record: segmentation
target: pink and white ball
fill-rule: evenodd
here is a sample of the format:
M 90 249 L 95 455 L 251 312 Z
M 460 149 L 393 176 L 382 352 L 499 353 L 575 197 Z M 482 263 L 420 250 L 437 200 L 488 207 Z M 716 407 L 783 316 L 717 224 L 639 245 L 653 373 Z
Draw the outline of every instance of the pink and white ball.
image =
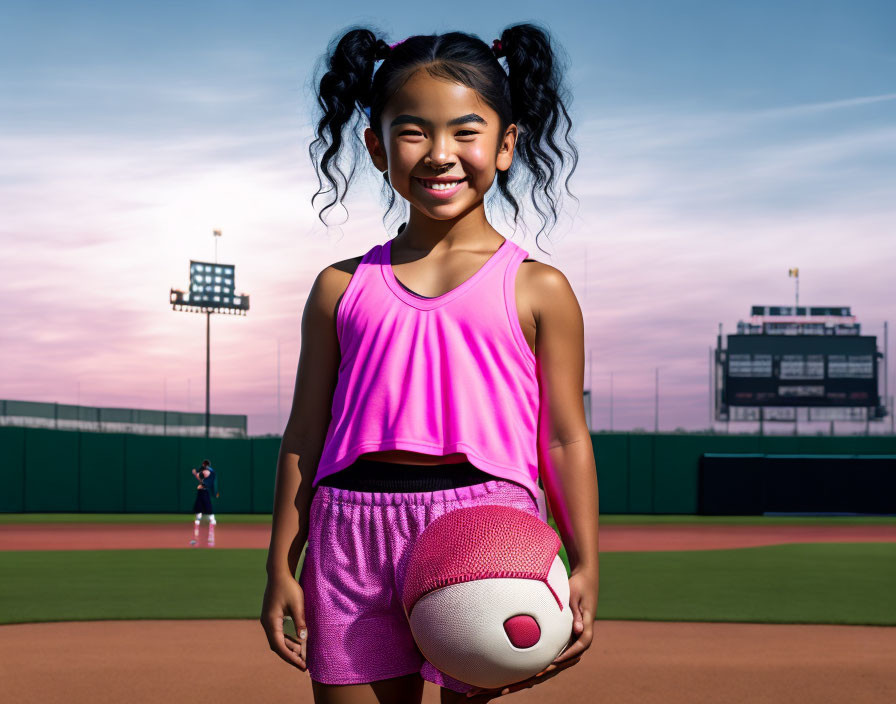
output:
M 573 634 L 567 571 L 558 553 L 561 543 L 555 531 L 538 517 L 514 507 L 497 505 L 483 505 L 457 509 L 438 517 L 421 533 L 409 559 L 401 600 L 415 640 L 423 655 L 437 668 L 459 681 L 483 688 L 501 687 L 529 678 L 546 668 L 568 645 Z

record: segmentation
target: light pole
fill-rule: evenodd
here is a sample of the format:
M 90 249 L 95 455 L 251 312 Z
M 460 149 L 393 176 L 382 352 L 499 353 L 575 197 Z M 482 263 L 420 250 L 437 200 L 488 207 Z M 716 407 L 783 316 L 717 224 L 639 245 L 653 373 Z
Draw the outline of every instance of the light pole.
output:
M 610 431 L 613 432 L 613 373 L 611 370 L 610 375 L 610 411 L 609 415 L 610 425 Z
M 205 418 L 205 437 L 208 438 L 210 433 L 210 317 L 212 313 L 221 313 L 233 315 L 245 315 L 249 309 L 249 297 L 246 293 L 235 294 L 235 265 L 226 265 L 217 263 L 217 240 L 221 235 L 221 230 L 214 230 L 215 244 L 215 263 L 190 260 L 190 283 L 189 292 L 171 288 L 169 300 L 174 311 L 206 313 L 206 395 Z
M 277 337 L 277 416 L 278 432 L 282 432 L 281 409 L 281 399 L 280 376 L 281 369 L 280 358 L 280 339 Z
M 799 272 L 798 268 L 792 268 L 788 270 L 788 277 L 792 277 L 795 278 L 795 308 L 798 309 L 798 301 L 799 297 L 798 295 L 799 291 L 798 287 L 799 281 Z M 795 315 L 797 312 L 795 309 Z
M 655 368 L 655 433 L 659 432 L 658 416 L 659 400 L 659 395 L 658 391 L 659 385 L 659 373 L 660 369 L 664 368 L 668 365 L 661 365 L 656 367 Z
M 609 430 L 612 431 L 613 429 L 613 376 L 614 372 L 609 371 L 607 372 L 596 372 L 594 373 L 601 376 L 605 375 L 609 375 L 610 379 L 609 411 Z M 591 373 L 589 371 L 589 376 Z M 593 398 L 593 392 L 592 395 Z
M 593 388 L 592 365 L 592 350 L 589 348 L 588 355 L 588 383 L 589 397 L 588 395 L 589 406 L 588 410 L 590 425 L 593 429 L 594 423 L 594 414 L 593 401 L 594 397 Z

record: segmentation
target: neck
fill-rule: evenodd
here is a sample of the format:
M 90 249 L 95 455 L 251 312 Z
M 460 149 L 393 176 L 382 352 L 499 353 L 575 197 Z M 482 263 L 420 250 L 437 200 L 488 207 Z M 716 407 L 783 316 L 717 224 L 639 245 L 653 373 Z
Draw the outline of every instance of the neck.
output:
M 481 200 L 475 207 L 453 218 L 444 220 L 433 219 L 412 206 L 408 223 L 404 229 L 393 239 L 393 248 L 429 252 L 435 249 L 445 250 L 460 249 L 496 248 L 504 238 L 491 225 L 485 216 L 484 207 Z

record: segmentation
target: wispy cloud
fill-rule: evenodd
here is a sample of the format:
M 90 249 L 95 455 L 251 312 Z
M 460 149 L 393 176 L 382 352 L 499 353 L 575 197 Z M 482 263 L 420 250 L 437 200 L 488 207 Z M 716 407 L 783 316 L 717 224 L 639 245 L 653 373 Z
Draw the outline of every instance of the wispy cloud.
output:
M 246 318 L 213 320 L 213 396 L 215 410 L 250 414 L 250 432 L 276 432 L 276 341 L 281 340 L 281 406 L 288 409 L 298 355 L 301 311 L 315 274 L 333 261 L 359 255 L 384 238 L 374 182 L 359 185 L 349 196 L 350 221 L 327 234 L 308 201 L 318 184 L 306 152 L 310 134 L 307 96 L 295 66 L 280 66 L 261 49 L 200 49 L 190 73 L 148 70 L 132 76 L 112 62 L 90 74 L 79 66 L 0 76 L 0 232 L 5 254 L 0 260 L 0 290 L 10 312 L 0 334 L 4 396 L 74 402 L 79 379 L 84 403 L 160 407 L 165 383 L 170 407 L 185 407 L 187 378 L 192 378 L 193 410 L 198 408 L 204 374 L 204 328 L 200 316 L 173 315 L 166 301 L 169 287 L 185 285 L 189 258 L 213 258 L 212 228 L 224 229 L 219 259 L 237 263 L 237 288 L 251 294 L 252 309 Z M 662 367 L 662 427 L 706 425 L 707 350 L 721 321 L 729 331 L 754 303 L 787 303 L 794 293 L 785 268 L 798 264 L 804 276 L 803 301 L 852 305 L 866 324 L 879 325 L 892 308 L 890 273 L 896 265 L 896 250 L 890 245 L 896 214 L 890 196 L 896 185 L 896 93 L 880 93 L 787 105 L 708 109 L 698 96 L 660 108 L 596 109 L 586 99 L 574 129 L 582 160 L 571 185 L 582 201 L 576 213 L 568 212 L 548 257 L 529 241 L 517 240 L 535 257 L 559 267 L 572 283 L 586 314 L 586 348 L 594 354 L 595 414 L 605 425 L 610 371 L 614 372 L 615 427 L 652 426 L 654 366 Z M 599 80 L 617 69 L 602 68 L 589 75 Z

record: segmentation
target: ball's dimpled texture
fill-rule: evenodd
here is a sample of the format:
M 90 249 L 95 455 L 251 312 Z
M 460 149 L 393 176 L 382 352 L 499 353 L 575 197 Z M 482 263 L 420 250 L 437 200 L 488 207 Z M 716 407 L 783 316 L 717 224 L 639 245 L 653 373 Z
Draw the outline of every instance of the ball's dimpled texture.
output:
M 561 546 L 560 540 L 555 531 L 538 517 L 518 508 L 500 505 L 479 505 L 450 511 L 432 521 L 418 538 L 408 563 L 402 595 L 405 612 L 410 615 L 416 601 L 424 594 L 441 587 L 473 579 L 504 577 L 545 579 Z
M 440 588 L 429 593 L 418 600 L 410 616 L 411 631 L 422 653 L 435 667 L 456 679 L 482 688 L 497 688 L 531 677 L 547 667 L 566 647 L 572 633 L 572 614 L 568 604 L 569 589 L 565 566 L 558 555 L 550 571 L 549 582 L 554 592 L 541 580 L 512 578 L 494 578 L 469 581 Z M 521 616 L 533 619 L 539 630 L 539 637 L 536 643 L 514 643 L 504 626 L 508 621 Z M 564 609 L 560 609 L 554 591 L 563 599 Z
M 438 517 L 421 533 L 409 559 L 402 599 L 415 641 L 427 660 L 451 677 L 478 687 L 495 688 L 525 679 L 546 668 L 567 645 L 572 633 L 572 614 L 569 605 L 569 584 L 565 566 L 558 555 L 560 541 L 555 531 L 538 517 L 516 507 L 485 505 L 458 509 Z

